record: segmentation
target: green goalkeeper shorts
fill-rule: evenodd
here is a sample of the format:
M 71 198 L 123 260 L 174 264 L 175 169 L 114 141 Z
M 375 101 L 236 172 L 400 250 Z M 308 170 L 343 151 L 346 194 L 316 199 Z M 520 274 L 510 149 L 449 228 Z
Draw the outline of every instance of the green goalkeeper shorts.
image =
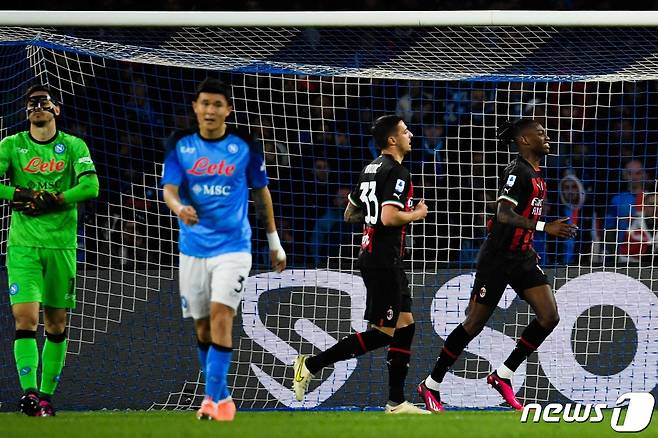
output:
M 76 302 L 75 282 L 76 274 L 76 249 L 55 249 L 13 246 L 9 246 L 7 252 L 7 266 L 10 301 L 11 304 L 39 302 L 48 307 L 55 308 L 75 308 Z

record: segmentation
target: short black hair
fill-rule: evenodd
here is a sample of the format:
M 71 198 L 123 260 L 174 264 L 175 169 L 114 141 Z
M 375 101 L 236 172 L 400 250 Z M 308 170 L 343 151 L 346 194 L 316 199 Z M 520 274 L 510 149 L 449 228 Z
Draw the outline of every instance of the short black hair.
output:
M 519 119 L 514 121 L 506 120 L 498 128 L 497 138 L 501 141 L 502 145 L 506 147 L 511 146 L 524 130 L 534 125 L 539 125 L 539 122 L 533 119 Z
M 46 92 L 50 97 L 52 102 L 56 105 L 60 105 L 61 101 L 59 100 L 59 96 L 53 91 L 51 87 L 45 84 L 37 83 L 30 86 L 27 90 L 25 94 L 25 98 L 26 102 L 33 93 L 38 92 Z
M 384 149 L 388 147 L 388 137 L 395 134 L 398 125 L 403 119 L 402 117 L 395 115 L 385 115 L 376 119 L 372 125 L 371 132 L 375 142 L 375 146 L 380 150 Z
M 194 100 L 196 101 L 201 93 L 206 92 L 206 93 L 219 94 L 223 95 L 226 99 L 229 105 L 232 105 L 232 98 L 231 94 L 230 87 L 226 85 L 223 81 L 215 78 L 207 77 L 197 87 L 195 96 Z

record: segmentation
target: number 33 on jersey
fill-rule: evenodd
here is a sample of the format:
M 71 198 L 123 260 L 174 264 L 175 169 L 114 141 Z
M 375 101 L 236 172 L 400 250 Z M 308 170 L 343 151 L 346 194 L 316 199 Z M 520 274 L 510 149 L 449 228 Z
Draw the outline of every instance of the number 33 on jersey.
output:
M 381 221 L 381 210 L 386 205 L 393 205 L 408 212 L 412 210 L 413 187 L 411 183 L 409 171 L 389 155 L 385 154 L 375 159 L 372 163 L 366 166 L 361 173 L 356 188 L 349 194 L 349 202 L 363 211 L 364 215 L 364 228 L 359 261 L 362 266 L 393 266 L 401 264 L 404 251 L 404 242 L 407 226 L 396 227 L 384 226 Z

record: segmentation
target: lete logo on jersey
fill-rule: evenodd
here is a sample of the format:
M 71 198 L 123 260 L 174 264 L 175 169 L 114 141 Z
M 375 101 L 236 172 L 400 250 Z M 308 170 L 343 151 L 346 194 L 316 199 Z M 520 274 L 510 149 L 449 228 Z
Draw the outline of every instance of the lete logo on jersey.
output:
M 187 173 L 197 176 L 212 175 L 222 175 L 231 176 L 235 172 L 236 166 L 233 164 L 227 163 L 226 160 L 222 160 L 218 163 L 210 163 L 210 160 L 206 157 L 201 157 L 196 160 L 191 169 L 187 169 Z
M 61 160 L 57 161 L 53 158 L 49 161 L 44 161 L 39 157 L 33 157 L 27 164 L 23 169 L 26 173 L 45 173 L 60 172 L 64 169 L 65 165 L 65 161 Z

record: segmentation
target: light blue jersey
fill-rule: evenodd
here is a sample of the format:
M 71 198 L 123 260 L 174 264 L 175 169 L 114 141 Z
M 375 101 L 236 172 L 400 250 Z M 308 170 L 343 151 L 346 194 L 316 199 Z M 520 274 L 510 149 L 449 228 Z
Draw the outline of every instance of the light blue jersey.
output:
M 206 258 L 233 252 L 251 252 L 251 229 L 248 219 L 248 188 L 258 189 L 266 186 L 268 182 L 262 151 L 254 146 L 250 138 L 227 126 L 225 136 L 215 140 L 209 140 L 201 137 L 198 131 L 183 131 L 174 133 L 167 141 L 163 174 L 160 185 L 170 184 L 178 186 L 182 204 L 194 206 L 200 221 L 194 225 L 186 225 L 179 218 L 179 249 L 182 254 L 195 257 Z

